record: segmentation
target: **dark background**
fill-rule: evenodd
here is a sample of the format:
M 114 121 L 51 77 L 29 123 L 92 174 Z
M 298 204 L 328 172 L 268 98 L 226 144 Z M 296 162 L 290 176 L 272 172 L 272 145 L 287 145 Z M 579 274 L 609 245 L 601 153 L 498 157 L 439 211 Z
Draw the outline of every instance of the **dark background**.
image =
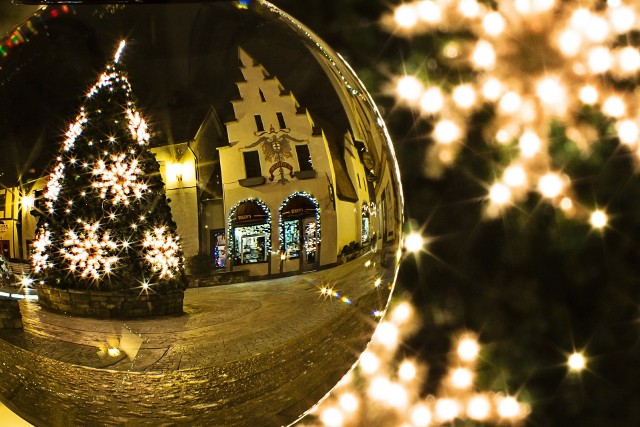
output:
M 415 117 L 382 92 L 392 76 L 424 66 L 439 41 L 430 37 L 396 38 L 382 30 L 379 20 L 394 5 L 377 0 L 280 0 L 274 2 L 310 27 L 347 59 L 370 90 L 382 110 L 395 143 L 405 191 L 407 227 L 422 228 L 431 239 L 427 251 L 416 258 L 408 257 L 400 272 L 398 293 L 410 293 L 423 322 L 420 330 L 403 348 L 404 355 L 417 355 L 431 368 L 423 392 L 435 392 L 445 370 L 451 339 L 456 331 L 467 328 L 478 332 L 483 345 L 477 385 L 479 389 L 515 393 L 533 408 L 527 424 L 538 426 L 640 426 L 640 346 L 639 299 L 640 281 L 640 183 L 631 157 L 618 149 L 616 140 L 602 140 L 587 159 L 579 156 L 572 148 L 562 145 L 552 148 L 554 163 L 572 176 L 577 200 L 586 205 L 606 207 L 613 215 L 605 233 L 593 232 L 588 224 L 564 218 L 534 194 L 497 220 L 484 220 L 481 214 L 487 186 L 500 169 L 501 156 L 482 140 L 482 126 L 491 116 L 491 110 L 483 111 L 473 116 L 469 136 L 455 166 L 437 180 L 424 177 L 423 168 L 424 149 L 429 145 L 430 123 Z M 575 349 L 584 350 L 588 358 L 588 370 L 579 375 L 567 374 L 566 358 Z M 17 9 L 4 2 L 0 7 L 0 17 L 15 23 Z

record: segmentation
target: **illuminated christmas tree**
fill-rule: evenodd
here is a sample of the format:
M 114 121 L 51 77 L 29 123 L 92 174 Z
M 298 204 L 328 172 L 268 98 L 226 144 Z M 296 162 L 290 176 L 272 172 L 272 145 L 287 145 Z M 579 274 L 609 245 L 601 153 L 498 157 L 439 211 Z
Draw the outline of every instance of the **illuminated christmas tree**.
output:
M 44 191 L 38 222 L 38 229 L 32 259 L 34 271 L 47 285 L 62 288 L 112 290 L 138 289 L 159 292 L 184 287 L 183 261 L 179 239 L 166 197 L 158 163 L 148 147 L 151 137 L 145 120 L 136 108 L 130 84 L 120 62 L 120 57 L 125 45 L 122 41 L 112 61 L 87 94 L 76 121 L 70 125 Z

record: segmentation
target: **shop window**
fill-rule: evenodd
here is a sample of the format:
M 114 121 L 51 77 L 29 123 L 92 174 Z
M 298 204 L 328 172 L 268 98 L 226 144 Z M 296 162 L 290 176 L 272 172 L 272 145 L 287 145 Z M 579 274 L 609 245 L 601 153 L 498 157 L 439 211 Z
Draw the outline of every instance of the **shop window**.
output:
M 308 145 L 296 145 L 295 147 L 299 165 L 300 171 L 309 171 L 313 170 L 313 166 Z
M 280 209 L 281 252 L 289 259 L 301 259 L 301 267 L 306 268 L 302 265 L 311 265 L 316 264 L 318 247 L 320 243 L 320 217 L 317 202 L 309 195 L 305 193 L 298 193 L 289 197 L 283 204 Z
M 269 256 L 271 243 L 270 239 L 271 233 L 270 217 L 268 213 L 268 208 L 262 202 L 255 200 L 248 200 L 239 204 L 232 212 L 230 218 L 230 238 L 229 251 L 232 253 L 233 265 L 240 265 L 267 262 Z
M 285 129 L 287 128 L 285 120 L 283 115 L 281 112 L 277 112 L 276 114 L 280 129 Z
M 270 224 L 261 224 L 250 226 L 240 226 L 234 228 L 234 236 L 236 253 L 235 254 L 235 264 L 239 265 L 255 263 L 266 262 L 268 253 L 267 247 L 270 234 Z
M 258 151 L 247 151 L 243 153 L 246 175 L 247 178 L 253 178 L 262 176 L 262 172 L 261 168 L 259 155 Z
M 293 220 L 291 221 L 284 221 L 283 225 L 284 231 L 284 246 L 283 251 L 289 259 L 296 259 L 300 257 L 300 220 Z
M 262 132 L 265 130 L 264 125 L 262 119 L 260 115 L 255 115 L 254 117 L 257 129 L 258 132 Z
M 362 215 L 361 238 L 361 244 L 365 244 L 370 242 L 371 229 L 370 215 L 368 206 L 365 202 L 362 209 Z

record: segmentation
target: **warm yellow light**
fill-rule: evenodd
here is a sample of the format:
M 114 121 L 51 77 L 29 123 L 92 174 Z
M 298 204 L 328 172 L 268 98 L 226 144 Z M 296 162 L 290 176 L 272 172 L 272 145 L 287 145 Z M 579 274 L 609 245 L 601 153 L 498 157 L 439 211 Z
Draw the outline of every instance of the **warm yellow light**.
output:
M 420 100 L 420 106 L 422 111 L 428 114 L 433 114 L 437 113 L 441 111 L 444 105 L 444 97 L 440 88 L 438 87 L 431 87 L 426 90 L 422 96 Z
M 22 205 L 23 209 L 27 210 L 33 208 L 34 206 L 35 200 L 33 196 L 29 195 L 26 195 L 22 197 Z
M 637 143 L 640 136 L 640 130 L 636 122 L 632 120 L 626 119 L 628 120 L 623 120 L 616 123 L 616 129 L 619 139 L 622 144 L 629 145 L 634 145 Z
M 580 50 L 582 43 L 582 38 L 579 33 L 571 29 L 567 29 L 560 34 L 558 40 L 558 44 L 562 53 L 568 57 L 572 57 L 578 54 Z
M 477 357 L 479 353 L 480 348 L 478 343 L 476 339 L 472 337 L 464 337 L 459 341 L 456 352 L 460 360 L 467 362 L 473 362 Z
M 382 284 L 382 280 L 381 278 L 377 278 L 374 282 L 374 287 L 378 287 Z
M 521 187 L 525 185 L 527 181 L 527 175 L 523 167 L 519 165 L 514 165 L 507 167 L 504 172 L 503 177 L 504 182 L 510 187 Z
M 491 406 L 488 398 L 482 395 L 478 395 L 473 397 L 468 401 L 466 411 L 467 414 L 471 419 L 479 421 L 483 421 L 487 419 L 489 415 L 491 410 Z
M 621 118 L 626 114 L 627 108 L 625 101 L 621 97 L 616 95 L 612 95 L 607 98 L 604 102 L 602 106 L 602 112 L 606 115 L 615 118 Z
M 368 350 L 365 350 L 361 355 L 359 361 L 359 366 L 363 373 L 368 374 L 374 374 L 379 370 L 380 366 L 380 360 L 375 354 Z
M 607 20 L 597 15 L 592 14 L 587 24 L 588 26 L 588 31 L 584 31 L 584 36 L 591 41 L 597 43 L 602 43 L 608 38 L 610 31 L 609 22 L 608 24 Z
M 420 233 L 416 232 L 412 232 L 406 236 L 404 245 L 406 250 L 409 252 L 416 253 L 422 250 L 424 246 L 424 238 Z
M 554 198 L 561 194 L 564 186 L 561 178 L 558 174 L 550 172 L 544 175 L 539 179 L 538 186 L 539 191 L 544 197 L 549 198 Z
M 167 168 L 167 173 L 170 180 L 177 181 L 182 181 L 183 177 L 184 168 L 182 163 L 167 163 L 166 170 Z
M 510 91 L 503 95 L 500 101 L 499 106 L 501 111 L 508 114 L 512 114 L 516 112 L 520 107 L 522 103 L 522 99 L 518 93 Z
M 509 203 L 511 200 L 511 190 L 505 185 L 501 183 L 496 183 L 491 186 L 489 193 L 489 198 L 492 203 L 499 206 L 502 206 Z
M 474 18 L 478 16 L 480 12 L 480 6 L 476 0 L 460 0 L 458 4 L 458 10 L 464 17 L 469 18 Z
M 401 325 L 407 322 L 411 317 L 413 313 L 412 305 L 405 301 L 396 306 L 393 310 L 391 314 L 391 321 L 397 325 Z
M 389 399 L 390 395 L 391 382 L 386 378 L 382 376 L 378 376 L 373 378 L 370 384 L 368 391 L 368 395 L 373 399 L 380 401 L 386 401 Z
M 486 34 L 493 37 L 496 37 L 503 33 L 503 32 L 506 27 L 506 22 L 503 16 L 498 12 L 491 12 L 483 17 L 482 23 L 483 29 Z
M 114 357 L 118 357 L 121 353 L 119 349 L 117 348 L 109 348 L 108 351 L 109 356 Z
M 539 136 L 533 131 L 528 130 L 523 133 L 519 139 L 519 147 L 523 157 L 530 158 L 536 155 L 540 150 L 542 146 L 542 142 Z
M 579 8 L 574 10 L 570 18 L 570 25 L 574 28 L 581 30 L 588 30 L 588 24 L 591 18 L 591 13 L 588 9 L 584 8 Z
M 482 85 L 482 94 L 487 100 L 492 101 L 496 101 L 501 95 L 503 90 L 503 86 L 501 82 L 496 78 L 490 78 Z
M 520 405 L 514 397 L 509 396 L 503 398 L 499 400 L 497 408 L 498 415 L 502 418 L 507 419 L 513 419 L 518 418 L 521 414 L 521 410 Z
M 597 229 L 601 229 L 607 226 L 608 220 L 608 218 L 605 212 L 601 210 L 596 210 L 591 214 L 590 218 L 590 222 L 593 228 Z
M 633 9 L 626 6 L 612 8 L 610 7 L 610 21 L 615 32 L 619 34 L 625 33 L 629 31 L 634 27 L 636 20 L 636 15 Z
M 411 4 L 402 4 L 395 9 L 394 14 L 394 20 L 398 26 L 404 29 L 409 29 L 413 27 L 417 24 L 418 20 L 418 14 L 416 8 Z
M 392 349 L 396 347 L 398 343 L 399 339 L 399 330 L 395 325 L 390 322 L 380 322 L 377 327 L 373 337 L 374 341 L 382 345 L 388 349 Z
M 574 206 L 573 202 L 570 198 L 566 197 L 563 197 L 560 203 L 560 208 L 564 211 L 570 211 L 572 210 Z
M 585 104 L 590 105 L 594 105 L 598 101 L 599 95 L 598 90 L 594 86 L 590 85 L 586 85 L 581 88 L 579 94 L 580 100 Z
M 578 352 L 573 352 L 569 357 L 567 361 L 568 366 L 571 371 L 578 372 L 583 371 L 586 367 L 586 359 L 583 354 Z
M 541 12 L 546 11 L 552 9 L 555 5 L 555 0 L 533 0 L 533 6 L 536 11 Z
M 496 134 L 496 140 L 501 144 L 507 144 L 511 139 L 509 132 L 503 129 L 500 129 Z
M 449 398 L 441 398 L 436 401 L 435 407 L 436 417 L 441 421 L 450 421 L 454 419 L 459 415 L 460 411 L 460 404 L 456 400 Z
M 347 413 L 352 414 L 358 410 L 359 406 L 359 400 L 354 394 L 349 392 L 344 392 L 346 393 L 341 394 L 339 398 L 338 402 L 342 410 L 343 410 Z
M 329 427 L 341 427 L 344 422 L 344 416 L 342 412 L 338 408 L 332 407 L 328 407 L 323 409 L 320 416 L 320 420 L 324 426 Z
M 591 49 L 588 53 L 588 58 L 587 60 L 588 66 L 592 73 L 599 74 L 607 72 L 612 66 L 613 60 L 610 50 L 606 47 L 602 46 L 598 46 Z
M 618 53 L 618 65 L 620 69 L 623 73 L 632 74 L 636 73 L 640 68 L 640 52 L 636 48 L 628 46 L 629 47 L 622 48 Z
M 517 12 L 521 14 L 526 15 L 532 12 L 532 7 L 531 0 L 515 0 L 515 8 Z
M 401 380 L 406 382 L 414 380 L 416 376 L 417 372 L 415 364 L 412 361 L 406 360 L 400 364 L 398 371 L 398 376 Z
M 451 383 L 455 388 L 460 389 L 467 389 L 472 385 L 473 381 L 473 375 L 471 371 L 467 368 L 455 368 L 451 373 L 450 379 Z
M 420 403 L 412 407 L 410 418 L 412 425 L 416 427 L 426 427 L 430 425 L 432 420 L 432 414 L 430 408 L 424 404 Z
M 553 106 L 558 105 L 564 101 L 565 95 L 565 91 L 564 87 L 558 79 L 553 77 L 546 77 L 538 83 L 536 87 L 536 91 L 537 95 L 544 104 L 552 105 Z
M 396 92 L 398 96 L 401 100 L 412 102 L 413 101 L 417 101 L 420 97 L 422 93 L 422 85 L 416 77 L 407 75 L 400 78 L 397 83 L 396 88 Z
M 436 24 L 440 22 L 442 18 L 442 12 L 440 7 L 434 2 L 430 0 L 426 0 L 419 2 L 416 6 L 419 17 L 425 22 L 432 24 Z
M 434 128 L 433 132 L 433 136 L 436 142 L 442 144 L 447 145 L 451 144 L 456 141 L 461 137 L 461 130 L 459 126 L 452 121 L 447 119 L 444 119 L 437 122 Z
M 476 93 L 472 86 L 468 84 L 464 84 L 458 86 L 453 90 L 452 95 L 453 100 L 456 105 L 461 108 L 465 109 L 469 109 L 475 104 L 476 100 Z
M 472 60 L 475 65 L 476 66 L 481 69 L 489 69 L 493 67 L 495 63 L 496 58 L 496 54 L 493 45 L 489 42 L 485 40 L 479 40 L 476 45 L 473 51 L 472 56 Z

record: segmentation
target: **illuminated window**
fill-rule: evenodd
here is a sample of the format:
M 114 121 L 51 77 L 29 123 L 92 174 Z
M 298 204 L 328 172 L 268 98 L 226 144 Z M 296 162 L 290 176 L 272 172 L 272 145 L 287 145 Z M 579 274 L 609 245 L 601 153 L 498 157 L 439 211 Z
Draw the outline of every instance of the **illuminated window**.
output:
M 361 243 L 364 244 L 369 243 L 370 239 L 371 232 L 370 227 L 371 223 L 370 222 L 370 214 L 368 205 L 365 201 L 362 208 L 362 216 L 361 239 Z
M 270 218 L 267 207 L 262 202 L 255 200 L 247 200 L 236 206 L 230 213 L 230 248 L 233 259 L 233 265 L 240 265 L 267 262 L 271 244 L 270 238 L 271 234 Z

